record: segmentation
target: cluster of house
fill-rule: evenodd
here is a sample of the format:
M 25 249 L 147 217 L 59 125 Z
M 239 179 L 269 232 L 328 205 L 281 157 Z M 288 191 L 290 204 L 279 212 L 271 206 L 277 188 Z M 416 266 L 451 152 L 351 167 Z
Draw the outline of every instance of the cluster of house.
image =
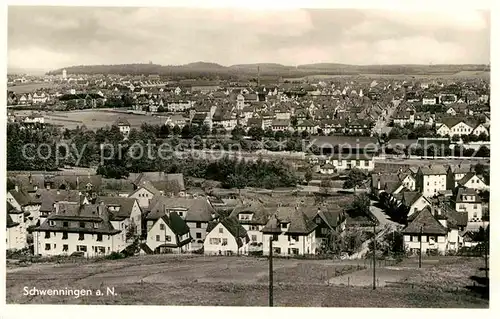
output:
M 403 231 L 405 247 L 410 251 L 418 252 L 422 244 L 422 252 L 432 252 L 445 253 L 449 251 L 455 251 L 462 247 L 470 247 L 478 243 L 473 241 L 474 235 L 481 227 L 485 228 L 489 223 L 489 199 L 483 195 L 489 188 L 482 177 L 475 173 L 471 165 L 461 164 L 456 166 L 433 165 L 400 169 L 397 174 L 387 174 L 373 173 L 371 181 L 371 187 L 372 195 L 376 196 L 385 207 L 389 215 L 405 225 Z
M 485 104 L 472 104 L 462 103 L 444 104 L 443 112 L 417 112 L 415 104 L 406 102 L 400 104 L 392 117 L 394 124 L 403 127 L 410 124 L 414 127 L 421 126 L 435 127 L 437 136 L 449 137 L 467 135 L 472 135 L 479 136 L 483 134 L 487 137 L 489 136 L 490 118 L 490 107 Z
M 42 174 L 17 175 L 10 178 L 16 186 L 7 193 L 7 249 L 22 249 L 29 246 L 30 235 L 34 254 L 44 256 L 80 254 L 87 256 L 99 256 L 122 251 L 139 237 L 141 254 L 193 252 L 202 250 L 206 254 L 249 254 L 253 252 L 269 253 L 269 239 L 273 239 L 274 254 L 285 255 L 315 254 L 322 246 L 332 230 L 342 232 L 345 228 L 346 217 L 341 207 L 324 205 L 316 207 L 306 206 L 300 202 L 268 207 L 256 201 L 245 202 L 237 201 L 226 214 L 221 214 L 221 207 L 225 205 L 217 198 L 185 190 L 182 174 L 167 174 L 156 172 L 132 174 L 129 181 L 115 183 L 127 183 L 119 191 L 110 196 L 101 195 L 105 182 L 98 176 L 81 176 L 65 175 L 49 176 Z

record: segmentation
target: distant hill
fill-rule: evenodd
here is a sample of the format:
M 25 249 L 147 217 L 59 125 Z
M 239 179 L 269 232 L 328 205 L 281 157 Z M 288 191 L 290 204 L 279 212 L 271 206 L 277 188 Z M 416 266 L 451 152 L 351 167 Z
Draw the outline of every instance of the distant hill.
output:
M 200 61 L 183 65 L 170 65 L 164 66 L 156 64 L 132 64 L 110 65 L 88 65 L 72 66 L 51 71 L 46 74 L 61 74 L 62 70 L 65 69 L 68 74 L 109 74 L 132 75 L 142 75 L 157 74 L 165 76 L 196 77 L 238 77 L 243 76 L 256 77 L 258 68 L 262 76 L 302 77 L 302 76 L 322 74 L 327 75 L 348 75 L 371 74 L 387 74 L 385 75 L 407 74 L 420 75 L 425 74 L 436 75 L 440 74 L 447 75 L 465 71 L 489 71 L 489 66 L 485 65 L 352 65 L 333 63 L 320 63 L 295 66 L 289 66 L 273 63 L 240 64 L 228 66 L 223 66 L 217 63 L 203 62 Z

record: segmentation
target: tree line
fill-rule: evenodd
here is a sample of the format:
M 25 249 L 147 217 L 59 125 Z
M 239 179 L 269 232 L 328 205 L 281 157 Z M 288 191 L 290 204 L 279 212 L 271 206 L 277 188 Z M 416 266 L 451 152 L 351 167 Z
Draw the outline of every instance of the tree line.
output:
M 139 130 L 133 130 L 126 141 L 117 126 L 101 128 L 94 132 L 81 127 L 74 130 L 67 129 L 63 132 L 55 127 L 48 127 L 35 130 L 29 130 L 15 123 L 9 123 L 7 131 L 7 170 L 40 170 L 53 171 L 65 166 L 97 167 L 97 173 L 107 178 L 114 178 L 118 179 L 126 177 L 132 172 L 161 171 L 168 173 L 182 173 L 187 176 L 209 179 L 221 182 L 223 187 L 240 189 L 248 186 L 252 187 L 271 188 L 296 186 L 298 179 L 293 168 L 281 160 L 265 161 L 259 158 L 256 162 L 234 159 L 224 157 L 214 161 L 204 158 L 196 158 L 192 156 L 182 156 L 175 153 L 172 149 L 162 150 L 164 140 L 156 138 L 156 133 L 147 123 Z M 28 144 L 33 144 L 27 149 L 23 154 L 23 147 Z M 186 143 L 194 143 L 196 140 L 190 140 Z M 69 145 L 68 149 L 64 145 Z

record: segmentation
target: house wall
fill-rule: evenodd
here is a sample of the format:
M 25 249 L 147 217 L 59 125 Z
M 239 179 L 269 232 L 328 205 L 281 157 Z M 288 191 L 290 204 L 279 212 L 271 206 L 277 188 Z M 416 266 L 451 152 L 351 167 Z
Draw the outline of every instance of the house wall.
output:
M 489 188 L 479 177 L 475 176 L 474 176 L 464 185 L 466 188 L 470 188 L 476 190 L 485 190 Z
M 412 191 L 414 191 L 416 189 L 415 180 L 412 176 L 407 175 L 403 180 L 402 182 L 403 186 Z
M 446 174 L 441 174 L 443 175 L 420 175 L 421 180 L 422 178 L 422 183 L 419 185 L 421 186 L 420 190 L 424 196 L 428 197 L 432 197 L 438 193 L 438 191 L 446 190 Z
M 482 133 L 486 134 L 486 136 L 489 136 L 489 133 L 487 129 L 482 125 L 477 126 L 473 131 L 472 134 L 479 136 Z
M 92 257 L 101 255 L 103 254 L 95 251 L 95 247 L 104 247 L 106 255 L 112 252 L 119 252 L 125 247 L 125 243 L 122 239 L 122 234 L 108 235 L 103 234 L 102 241 L 97 241 L 97 234 L 84 233 L 84 240 L 79 240 L 79 233 L 68 233 L 68 239 L 62 239 L 63 235 L 62 231 L 50 232 L 50 238 L 45 238 L 45 231 L 33 231 L 34 243 L 34 249 L 35 255 L 39 254 L 42 256 L 69 255 L 74 252 L 78 251 L 76 247 L 81 245 L 86 246 L 87 251 L 85 254 L 86 257 Z M 46 244 L 50 244 L 50 250 L 46 249 Z M 64 251 L 64 245 L 67 245 L 67 251 Z
M 420 196 L 420 198 L 418 199 L 410 206 L 408 214 L 408 217 L 415 213 L 420 211 L 426 207 L 426 206 L 431 204 L 429 202 L 424 196 Z
M 422 234 L 422 252 L 423 254 L 427 253 L 427 250 L 432 249 L 437 249 L 441 253 L 446 252 L 447 248 L 448 240 L 448 236 L 439 235 L 441 236 L 430 235 Z M 419 235 L 408 235 L 404 234 L 404 240 L 405 246 L 407 250 L 412 251 L 412 250 L 416 252 L 420 249 Z M 435 241 L 430 241 L 428 237 L 435 238 Z
M 261 231 L 264 227 L 264 225 L 249 225 L 243 224 L 245 225 L 241 225 L 247 230 L 248 237 L 250 238 L 250 243 L 263 243 L 263 234 Z
M 373 171 L 374 169 L 374 163 L 373 159 L 365 160 L 366 159 L 358 160 L 335 159 L 331 160 L 332 159 L 325 161 L 328 163 L 332 164 L 336 168 L 339 170 L 345 170 L 349 169 L 356 168 L 369 171 Z
M 211 231 L 207 234 L 204 243 L 204 253 L 207 255 L 218 255 L 219 253 L 223 255 L 227 253 L 238 254 L 238 246 L 235 237 L 229 232 L 225 226 L 220 223 Z M 248 251 L 248 244 L 244 243 L 244 245 L 239 248 L 239 254 L 246 254 Z M 223 245 L 225 239 L 228 244 Z
M 142 225 L 142 212 L 139 206 L 139 205 L 138 201 L 135 201 L 131 211 L 130 218 L 130 223 L 133 223 L 136 227 L 137 231 L 137 235 L 141 233 Z
M 466 124 L 462 122 L 459 123 L 451 128 L 450 131 L 450 136 L 461 135 L 467 135 L 471 133 L 473 129 L 473 128 Z
M 10 192 L 8 192 L 6 196 L 7 201 L 16 209 L 20 211 L 23 211 L 23 209 Z
M 153 197 L 154 197 L 153 193 L 152 193 L 144 188 L 140 188 L 135 192 L 131 195 L 128 197 L 137 199 L 138 203 L 141 208 L 145 208 L 149 207 L 150 202 Z
M 477 203 L 459 202 L 460 203 L 456 203 L 455 209 L 459 212 L 467 212 L 468 217 L 468 221 L 481 221 L 482 219 L 482 205 L 481 203 Z
M 298 249 L 298 255 L 315 254 L 316 250 L 316 239 L 314 231 L 307 235 L 298 235 L 298 240 L 296 241 L 287 235 L 279 235 L 277 241 L 273 241 L 273 255 L 286 256 L 293 255 L 293 253 L 287 249 Z M 269 255 L 269 242 L 273 235 L 263 234 L 263 255 Z M 282 251 L 279 253 L 276 252 L 275 248 L 278 248 Z
M 14 227 L 7 228 L 6 239 L 6 249 L 20 249 L 24 248 L 28 246 L 27 241 L 27 235 L 26 226 L 24 222 L 24 217 L 22 213 L 18 214 L 10 214 L 12 221 L 20 224 Z
M 200 222 L 188 221 L 190 222 L 186 222 L 186 223 L 190 230 L 190 234 L 192 239 L 193 239 L 186 249 L 191 250 L 197 250 L 201 248 L 202 247 L 207 234 L 206 230 L 208 225 L 208 222 Z M 196 227 L 199 226 L 201 227 Z
M 176 235 L 164 221 L 163 219 L 158 219 L 153 225 L 150 230 L 148 230 L 147 236 L 146 243 L 153 251 L 159 246 L 165 244 L 171 244 L 177 246 L 179 245 Z M 183 250 L 181 248 L 179 251 Z M 163 230 L 160 228 L 163 227 Z
M 445 125 L 441 125 L 436 131 L 438 135 L 442 136 L 446 136 L 451 135 L 451 130 Z

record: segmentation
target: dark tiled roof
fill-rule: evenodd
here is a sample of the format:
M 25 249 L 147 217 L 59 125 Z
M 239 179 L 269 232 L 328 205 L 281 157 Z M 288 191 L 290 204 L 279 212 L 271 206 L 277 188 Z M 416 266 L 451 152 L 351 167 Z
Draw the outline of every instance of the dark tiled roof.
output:
M 125 218 L 129 218 L 132 212 L 133 207 L 136 200 L 135 198 L 117 197 L 103 196 L 99 196 L 97 199 L 97 203 L 101 202 L 101 201 L 107 206 L 118 206 L 120 207 L 118 212 L 113 212 L 113 217 Z
M 442 165 L 429 165 L 431 166 L 426 166 L 420 167 L 420 171 L 425 175 L 446 175 L 446 168 Z
M 446 235 L 448 232 L 446 228 L 433 216 L 429 207 L 423 208 L 423 210 L 416 214 L 408 225 L 408 226 L 403 229 L 403 234 L 419 234 L 421 231 L 423 234 L 436 235 Z
M 314 230 L 317 226 L 314 222 L 307 217 L 302 208 L 298 207 L 278 207 L 276 213 L 276 217 L 280 223 L 289 223 L 288 229 L 285 233 L 292 234 L 308 234 Z M 274 230 L 276 226 L 275 224 L 276 222 L 274 218 L 271 218 L 264 228 L 262 232 L 269 232 Z
M 243 239 L 249 240 L 247 233 L 247 231 L 243 228 L 235 216 L 231 216 L 226 218 L 225 218 L 218 222 L 214 221 L 210 222 L 207 227 L 207 233 L 211 231 L 218 226 L 220 222 L 235 238 L 239 247 L 243 246 Z
M 464 185 L 472 178 L 478 175 L 474 172 L 470 172 L 470 171 L 466 173 L 466 174 L 462 179 L 458 181 L 458 184 L 463 185 Z M 478 177 L 480 180 L 484 182 L 480 177 Z
M 20 190 L 10 190 L 10 193 L 16 201 L 20 206 L 26 206 L 32 203 L 33 200 L 29 194 L 24 190 L 22 189 L 18 189 Z
M 7 212 L 6 217 L 6 226 L 7 228 L 11 228 L 19 225 L 19 223 L 15 222 L 14 223 L 10 215 Z
M 270 214 L 261 203 L 253 202 L 249 204 L 236 206 L 231 213 L 230 216 L 237 218 L 240 213 L 252 213 L 253 215 L 251 221 L 240 221 L 240 223 L 261 225 L 265 225 L 268 222 Z
M 40 212 L 51 212 L 54 207 L 54 203 L 62 201 L 69 202 L 78 203 L 82 200 L 82 196 L 81 196 L 79 191 L 75 190 L 39 189 L 36 193 L 35 197 L 37 197 L 41 202 Z
M 38 231 L 54 231 L 77 232 L 104 234 L 115 234 L 121 231 L 114 228 L 109 220 L 109 213 L 105 205 L 98 205 L 92 204 L 84 205 L 69 203 L 58 203 L 59 211 L 49 216 L 45 222 L 35 229 Z M 50 226 L 49 222 L 54 221 L 56 226 Z M 83 228 L 80 226 L 80 222 L 86 222 Z M 63 222 L 68 222 L 68 226 L 64 226 Z M 95 223 L 98 227 L 93 227 Z
M 167 215 L 166 214 L 161 217 L 161 218 L 169 227 L 176 235 L 183 235 L 187 233 L 189 233 L 189 228 L 184 220 L 178 215 L 174 212 L 172 212 Z
M 207 222 L 212 220 L 212 215 L 215 211 L 206 198 L 179 198 L 163 197 L 159 197 L 151 203 L 151 212 L 147 215 L 147 219 L 155 220 L 159 218 L 165 214 L 163 209 L 174 209 L 179 208 L 186 209 L 187 213 L 184 219 L 187 221 L 203 221 Z

